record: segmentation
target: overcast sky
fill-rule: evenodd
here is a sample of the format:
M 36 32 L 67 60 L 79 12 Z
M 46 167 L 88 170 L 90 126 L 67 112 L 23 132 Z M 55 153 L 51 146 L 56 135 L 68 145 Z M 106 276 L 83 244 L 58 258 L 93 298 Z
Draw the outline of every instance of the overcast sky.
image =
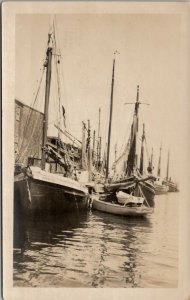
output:
M 81 139 L 81 122 L 90 119 L 92 128 L 97 130 L 98 122 L 98 110 L 101 106 L 101 132 L 104 143 L 107 137 L 107 131 L 109 110 L 113 54 L 116 49 L 121 53 L 116 56 L 113 120 L 112 127 L 112 140 L 111 147 L 113 161 L 114 143 L 118 142 L 118 156 L 122 145 L 127 141 L 128 133 L 134 107 L 123 104 L 127 101 L 131 102 L 136 100 L 136 86 L 140 84 L 140 99 L 150 104 L 149 106 L 144 105 L 140 106 L 140 122 L 145 122 L 148 147 L 150 153 L 152 146 L 154 150 L 154 163 L 157 170 L 158 158 L 158 153 L 161 142 L 163 147 L 162 173 L 165 177 L 167 152 L 170 148 L 171 158 L 171 175 L 178 178 L 178 158 L 180 85 L 179 81 L 180 71 L 180 19 L 178 15 L 144 14 L 116 14 L 62 15 L 56 15 L 56 20 L 58 35 L 58 40 L 62 55 L 63 70 L 62 83 L 63 88 L 62 101 L 66 111 L 66 121 L 70 132 Z M 15 97 L 28 105 L 32 103 L 43 62 L 47 41 L 47 35 L 50 25 L 52 15 L 32 15 L 17 15 L 16 20 L 16 76 Z M 54 103 L 51 107 L 51 124 L 55 118 Z M 50 135 L 54 128 L 50 125 Z M 43 96 L 42 98 L 41 110 L 43 107 Z

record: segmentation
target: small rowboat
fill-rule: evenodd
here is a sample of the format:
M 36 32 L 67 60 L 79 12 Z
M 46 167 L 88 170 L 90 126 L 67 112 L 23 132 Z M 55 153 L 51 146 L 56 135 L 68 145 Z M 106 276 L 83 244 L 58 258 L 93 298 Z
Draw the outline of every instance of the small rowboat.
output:
M 108 202 L 103 201 L 98 199 L 98 195 L 92 195 L 91 198 L 92 208 L 96 210 L 112 214 L 124 216 L 144 216 L 153 213 L 153 209 L 154 210 L 152 207 L 148 207 L 142 204 L 143 205 L 139 206 L 135 204 L 133 204 L 133 206 L 122 205 Z

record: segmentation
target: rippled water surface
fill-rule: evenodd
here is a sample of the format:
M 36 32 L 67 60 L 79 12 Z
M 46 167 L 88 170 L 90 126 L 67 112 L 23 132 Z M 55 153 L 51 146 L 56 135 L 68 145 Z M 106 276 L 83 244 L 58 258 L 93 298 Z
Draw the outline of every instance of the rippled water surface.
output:
M 102 213 L 95 211 L 79 214 L 71 214 L 57 218 L 40 218 L 32 221 L 16 220 L 14 234 L 14 286 L 49 287 L 162 287 L 177 287 L 178 273 L 178 205 L 179 193 L 168 193 L 168 195 L 162 195 L 156 196 L 156 204 L 154 214 L 146 218 L 121 217 Z

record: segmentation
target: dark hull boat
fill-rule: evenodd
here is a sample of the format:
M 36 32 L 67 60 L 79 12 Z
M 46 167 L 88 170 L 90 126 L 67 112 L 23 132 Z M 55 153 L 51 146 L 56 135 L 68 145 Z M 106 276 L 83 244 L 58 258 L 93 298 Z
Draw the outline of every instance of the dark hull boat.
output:
M 14 186 L 14 198 L 15 210 L 22 212 L 27 214 L 31 212 L 49 213 L 56 214 L 68 211 L 75 211 L 87 209 L 87 203 L 88 189 L 76 180 L 76 171 L 74 163 L 74 154 L 70 160 L 68 148 L 63 147 L 60 136 L 60 132 L 58 131 L 58 144 L 54 147 L 49 143 L 47 134 L 48 128 L 49 107 L 52 66 L 52 59 L 55 59 L 56 68 L 58 68 L 59 62 L 56 57 L 56 47 L 55 34 L 48 34 L 48 44 L 44 66 L 46 70 L 46 78 L 45 101 L 42 126 L 36 130 L 38 131 L 43 127 L 43 133 L 42 140 L 38 141 L 38 145 L 41 149 L 41 154 L 36 157 L 36 153 L 34 150 L 26 159 L 26 165 L 22 166 L 22 164 L 16 163 L 15 167 Z M 26 133 L 24 137 L 27 146 L 22 150 L 25 154 L 29 142 L 35 134 L 31 135 Z M 25 129 L 30 128 L 33 130 L 34 123 L 32 123 L 23 125 Z M 65 114 L 64 109 L 62 106 L 62 117 L 64 120 Z M 59 81 L 57 78 L 58 84 L 58 94 L 60 99 L 59 90 L 60 92 Z M 32 119 L 30 114 L 27 118 L 28 122 Z M 21 146 L 19 155 L 23 155 L 21 152 L 22 148 Z M 59 114 L 61 104 L 59 102 Z M 32 145 L 36 142 L 33 140 Z M 55 74 L 59 74 L 58 70 Z
M 88 190 L 86 188 L 76 181 L 56 174 L 52 174 L 42 170 L 36 167 L 30 167 L 30 173 L 26 171 L 26 174 L 21 173 L 15 176 L 14 189 L 15 209 L 25 214 L 34 213 L 49 213 L 56 214 L 70 211 L 85 210 L 87 207 L 87 196 Z
M 155 205 L 154 196 L 155 198 L 155 190 L 153 181 L 152 177 L 148 177 L 144 179 L 141 177 L 131 176 L 124 181 L 111 184 L 107 184 L 105 187 L 108 192 L 116 193 L 118 191 L 122 191 L 129 194 L 133 193 L 134 195 L 139 196 L 139 191 L 138 187 L 140 186 L 142 192 L 144 196 L 147 201 L 145 204 L 147 206 L 154 207 Z

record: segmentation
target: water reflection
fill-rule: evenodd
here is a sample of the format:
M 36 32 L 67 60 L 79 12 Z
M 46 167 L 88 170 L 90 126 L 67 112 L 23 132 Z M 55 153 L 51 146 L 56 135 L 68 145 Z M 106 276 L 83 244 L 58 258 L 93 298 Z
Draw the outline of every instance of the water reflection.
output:
M 151 220 L 144 218 L 124 217 L 114 216 L 98 212 L 94 212 L 94 216 L 98 222 L 102 224 L 102 237 L 103 243 L 100 242 L 101 247 L 100 250 L 101 253 L 99 261 L 99 272 L 97 272 L 96 277 L 97 277 L 95 282 L 93 282 L 93 286 L 104 286 L 105 284 L 109 286 L 110 282 L 115 283 L 113 282 L 118 280 L 122 282 L 122 286 L 137 287 L 139 284 L 138 279 L 138 275 L 136 272 L 136 268 L 138 265 L 139 257 L 140 253 L 140 249 L 142 249 L 142 240 L 138 236 L 138 232 L 150 232 L 152 225 Z M 110 269 L 105 271 L 105 266 L 109 264 L 110 262 Z M 121 275 L 117 279 L 117 273 Z M 143 238 L 146 243 L 146 238 L 142 237 Z M 101 278 L 101 282 L 97 280 Z M 148 227 L 148 231 L 146 230 Z
M 64 215 L 60 218 L 50 217 L 44 219 L 31 220 L 15 219 L 14 234 L 14 286 L 36 286 L 75 287 L 131 287 L 176 286 L 177 282 L 177 224 L 176 220 L 177 216 L 177 204 L 175 207 L 176 199 L 169 199 L 161 197 L 154 214 L 149 218 L 129 218 L 110 215 L 95 211 L 74 215 L 70 214 Z M 171 215 L 175 217 L 171 221 Z

